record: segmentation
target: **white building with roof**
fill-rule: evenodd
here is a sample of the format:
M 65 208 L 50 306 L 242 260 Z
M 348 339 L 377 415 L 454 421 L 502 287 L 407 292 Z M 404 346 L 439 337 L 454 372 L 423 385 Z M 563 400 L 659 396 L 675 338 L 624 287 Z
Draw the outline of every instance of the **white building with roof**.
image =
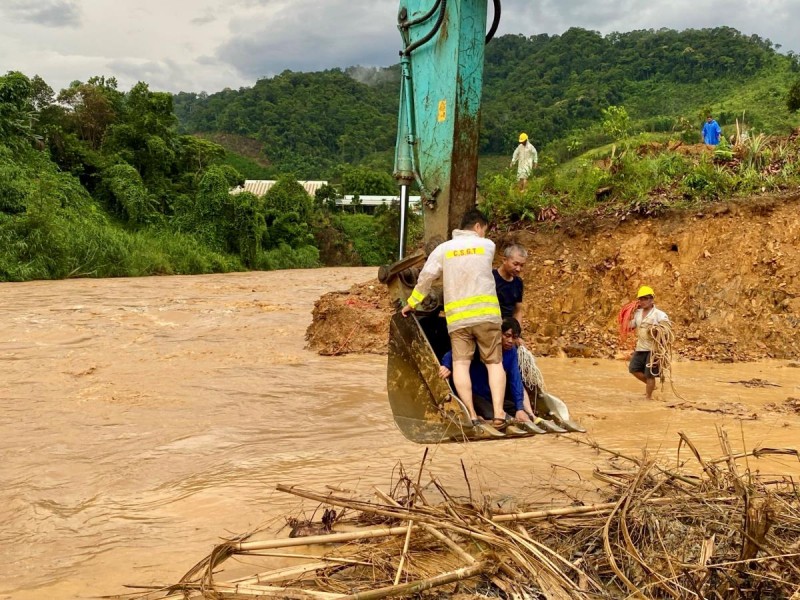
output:
M 359 206 L 365 212 L 372 213 L 378 206 L 390 206 L 400 201 L 399 196 L 387 195 L 346 195 L 336 199 L 335 203 L 337 207 Z M 278 180 L 245 180 L 244 184 L 231 190 L 232 195 L 244 192 L 249 192 L 257 196 L 263 196 Z M 297 181 L 310 196 L 314 197 L 317 190 L 329 182 L 321 180 L 319 181 Z M 420 196 L 409 196 L 409 206 L 411 210 L 421 211 Z
M 265 195 L 270 188 L 277 183 L 277 180 L 245 180 L 244 184 L 233 189 L 231 193 L 249 192 L 259 196 Z M 297 181 L 310 196 L 314 197 L 317 190 L 328 183 L 327 181 Z

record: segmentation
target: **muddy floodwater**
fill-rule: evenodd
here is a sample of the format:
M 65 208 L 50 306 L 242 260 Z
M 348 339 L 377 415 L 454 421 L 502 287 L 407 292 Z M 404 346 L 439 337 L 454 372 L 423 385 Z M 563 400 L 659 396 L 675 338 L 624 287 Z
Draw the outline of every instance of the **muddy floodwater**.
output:
M 406 441 L 394 427 L 386 398 L 385 357 L 374 355 L 322 357 L 303 349 L 313 303 L 321 294 L 372 278 L 376 270 L 350 268 L 180 277 L 42 282 L 0 285 L 3 313 L 0 331 L 0 598 L 85 598 L 126 592 L 125 584 L 154 585 L 173 583 L 224 537 L 252 530 L 264 522 L 314 505 L 274 492 L 278 482 L 322 489 L 327 485 L 369 492 L 374 485 L 386 487 L 399 460 L 412 469 L 419 463 L 424 448 Z M 622 361 L 552 358 L 539 360 L 549 390 L 567 401 L 574 416 L 590 433 L 573 437 L 637 456 L 646 448 L 675 462 L 679 431 L 684 431 L 709 458 L 720 455 L 716 426 L 724 426 L 734 447 L 800 447 L 800 418 L 785 400 L 800 397 L 800 369 L 785 361 L 736 364 L 677 362 L 673 370 L 678 399 L 669 388 L 649 403 Z M 591 499 L 601 484 L 591 477 L 594 466 L 607 464 L 604 456 L 566 437 L 541 436 L 530 439 L 433 447 L 430 471 L 460 492 L 463 487 L 462 460 L 476 493 L 490 494 L 498 501 Z M 779 474 L 800 475 L 798 461 L 784 456 L 781 460 L 750 459 L 749 468 Z M 761 388 L 735 383 L 761 379 Z

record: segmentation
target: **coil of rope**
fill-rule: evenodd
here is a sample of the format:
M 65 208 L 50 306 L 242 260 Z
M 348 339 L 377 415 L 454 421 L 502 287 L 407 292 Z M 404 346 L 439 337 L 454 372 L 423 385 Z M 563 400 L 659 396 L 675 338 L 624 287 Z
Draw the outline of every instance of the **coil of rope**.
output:
M 529 389 L 536 389 L 536 387 L 544 393 L 545 387 L 543 376 L 535 361 L 533 354 L 524 346 L 520 345 L 517 350 L 518 354 L 518 359 L 520 371 L 524 385 Z
M 651 369 L 657 367 L 662 384 L 667 376 L 672 381 L 671 375 L 672 359 L 672 347 L 674 340 L 674 335 L 670 324 L 667 320 L 651 326 L 649 330 L 653 340 L 653 346 L 647 367 Z
M 683 400 L 683 397 L 679 394 L 675 388 L 672 376 L 672 365 L 673 347 L 675 336 L 669 321 L 663 321 L 650 327 L 650 333 L 653 339 L 653 347 L 647 367 L 652 370 L 653 365 L 657 367 L 663 390 L 664 382 L 668 379 L 672 390 L 675 396 Z

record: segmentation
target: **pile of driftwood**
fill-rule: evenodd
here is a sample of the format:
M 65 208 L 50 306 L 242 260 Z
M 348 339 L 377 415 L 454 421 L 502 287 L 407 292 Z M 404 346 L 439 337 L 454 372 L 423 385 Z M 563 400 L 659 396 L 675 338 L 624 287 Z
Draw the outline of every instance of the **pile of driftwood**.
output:
M 144 594 L 147 599 L 213 598 L 217 599 L 286 598 L 322 600 L 363 600 L 393 597 L 538 599 L 543 598 L 791 598 L 800 600 L 800 489 L 790 476 L 761 476 L 750 469 L 757 456 L 783 454 L 791 461 L 800 460 L 797 450 L 763 448 L 747 453 L 733 454 L 724 431 L 719 430 L 722 457 L 706 461 L 683 433 L 676 467 L 666 467 L 650 460 L 613 455 L 632 467 L 597 470 L 595 476 L 607 484 L 608 502 L 589 505 L 552 507 L 509 514 L 492 513 L 487 506 L 468 498 L 455 498 L 434 479 L 422 485 L 423 467 L 415 477 L 402 474 L 390 495 L 379 491 L 371 501 L 357 500 L 345 492 L 319 492 L 278 485 L 279 490 L 320 504 L 321 522 L 294 524 L 298 537 L 257 541 L 248 536 L 223 543 L 172 587 Z M 224 581 L 225 561 L 234 557 L 263 562 L 266 570 L 255 575 Z M 268 561 L 293 557 L 291 566 L 267 569 Z

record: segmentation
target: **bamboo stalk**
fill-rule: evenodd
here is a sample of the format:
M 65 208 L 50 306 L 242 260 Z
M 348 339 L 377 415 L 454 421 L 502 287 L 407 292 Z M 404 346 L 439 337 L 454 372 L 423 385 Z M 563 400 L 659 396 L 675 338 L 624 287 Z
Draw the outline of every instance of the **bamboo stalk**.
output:
M 291 567 L 286 567 L 262 573 L 249 577 L 232 580 L 230 583 L 242 585 L 258 585 L 268 583 L 273 583 L 295 578 L 320 569 L 326 568 L 332 565 L 328 562 L 320 561 L 318 562 L 308 563 Z
M 464 550 L 450 538 L 432 526 L 425 523 L 420 525 L 424 530 L 443 543 L 452 551 L 468 564 L 473 564 L 477 561 L 473 556 Z M 376 494 L 382 499 L 388 503 L 398 505 L 396 501 L 379 489 L 375 488 Z
M 357 565 L 368 566 L 372 564 L 371 562 L 345 558 L 325 556 L 309 554 L 270 552 L 246 552 L 242 555 L 276 558 L 284 558 L 295 559 L 316 560 L 347 565 Z
M 345 542 L 406 534 L 407 526 L 386 527 L 333 534 L 259 541 L 232 543 L 234 552 L 247 552 L 309 545 Z
M 577 515 L 596 512 L 605 512 L 614 509 L 617 503 L 613 502 L 581 506 L 574 506 L 518 513 L 508 513 L 495 515 L 490 519 L 494 522 L 505 522 L 509 521 L 542 519 L 554 516 L 566 516 Z M 678 500 L 672 496 L 667 498 L 652 498 L 643 503 L 651 506 L 668 505 L 675 504 Z M 738 500 L 740 498 L 733 496 L 722 497 L 697 500 L 692 497 L 687 500 L 707 502 L 729 502 Z
M 412 530 L 414 525 L 414 521 L 409 519 L 403 548 L 401 554 L 400 559 L 394 581 L 395 586 L 399 584 L 405 564 L 409 548 Z
M 731 459 L 739 459 L 746 458 L 750 456 L 757 458 L 768 455 L 788 455 L 795 456 L 800 462 L 800 451 L 792 448 L 759 448 L 749 452 L 742 452 L 734 454 L 731 456 L 726 456 L 706 461 L 710 464 L 715 464 L 727 462 Z
M 452 530 L 474 538 L 489 542 L 492 541 L 472 530 L 450 524 L 442 523 L 425 514 L 411 514 L 389 510 L 390 507 L 373 506 L 368 503 L 360 503 L 357 507 L 345 500 L 333 496 L 320 494 L 294 487 L 279 484 L 276 489 L 281 491 L 327 504 L 336 505 L 372 513 L 377 515 L 404 520 L 413 520 L 446 527 Z M 553 516 L 577 515 L 591 512 L 612 510 L 618 503 L 610 502 L 575 507 L 574 506 L 518 513 L 508 513 L 495 515 L 490 519 L 494 522 L 501 522 L 547 518 Z M 739 500 L 735 495 L 726 497 L 695 499 L 689 497 L 687 500 L 707 502 L 729 502 Z M 646 504 L 655 506 L 672 504 L 676 503 L 676 498 L 656 498 L 647 500 Z M 331 538 L 334 534 L 325 536 L 314 536 L 318 538 Z M 406 532 L 405 527 L 401 527 L 402 533 Z
M 603 530 L 603 540 L 604 548 L 608 561 L 609 565 L 616 575 L 625 585 L 631 593 L 630 596 L 642 600 L 647 600 L 635 584 L 629 580 L 619 567 L 616 561 L 611 544 L 610 537 L 610 528 L 614 515 L 622 505 L 625 500 L 626 496 L 622 496 L 616 504 L 611 513 L 606 520 Z
M 380 507 L 365 503 L 353 503 L 334 496 L 320 494 L 306 490 L 279 484 L 275 489 L 288 493 L 327 504 L 349 508 L 381 516 L 404 520 L 414 520 L 420 523 L 426 523 L 440 526 L 457 532 L 467 537 L 484 541 L 492 544 L 492 538 L 469 528 L 458 526 L 424 514 L 408 510 L 401 512 L 387 509 L 391 507 Z M 405 533 L 405 527 L 401 527 L 402 532 Z M 316 536 L 324 538 L 329 536 Z
M 230 594 L 237 594 L 250 596 L 282 598 L 297 600 L 334 600 L 340 597 L 338 594 L 325 592 L 311 591 L 298 588 L 240 584 L 230 583 L 215 583 L 212 591 Z
M 416 594 L 420 592 L 484 574 L 493 572 L 495 568 L 489 561 L 481 561 L 467 567 L 463 567 L 454 571 L 441 574 L 430 578 L 399 585 L 394 585 L 344 596 L 337 596 L 335 600 L 379 600 L 390 597 Z
M 700 454 L 699 451 L 684 432 L 678 432 L 681 441 L 687 445 L 706 474 L 715 485 L 718 483 L 718 472 L 716 468 L 705 461 Z
M 407 559 L 412 531 L 414 524 L 414 520 L 409 520 L 403 547 L 394 581 L 394 585 L 398 585 L 402 576 L 403 569 Z M 427 446 L 424 451 L 417 478 L 417 484 L 415 489 L 418 489 L 420 485 L 422 472 L 429 450 Z M 412 494 L 408 507 L 409 511 L 414 508 L 414 498 Z

